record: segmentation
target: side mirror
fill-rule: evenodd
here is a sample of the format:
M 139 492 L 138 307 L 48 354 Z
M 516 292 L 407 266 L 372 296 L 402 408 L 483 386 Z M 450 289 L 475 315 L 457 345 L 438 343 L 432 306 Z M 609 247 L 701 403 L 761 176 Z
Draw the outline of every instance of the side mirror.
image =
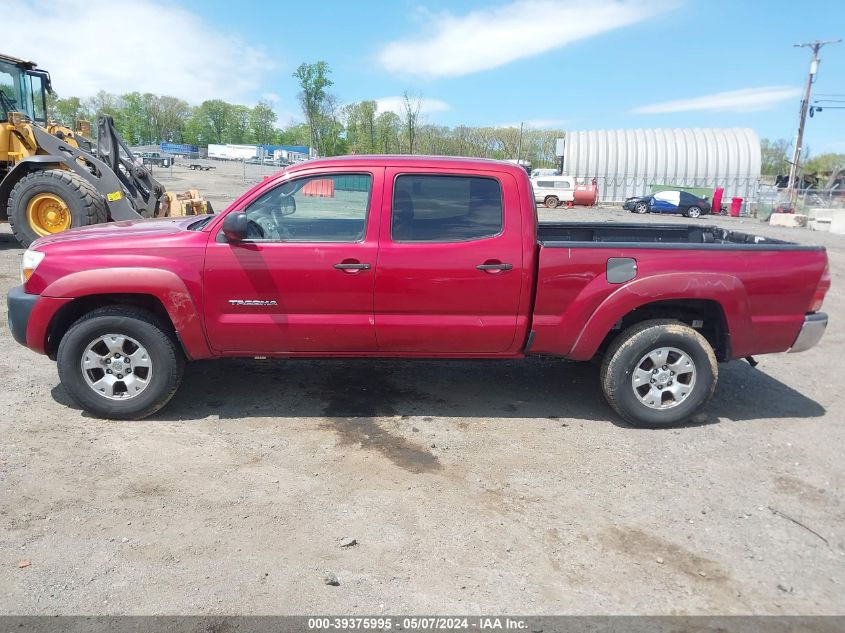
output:
M 224 220 L 222 230 L 223 234 L 229 242 L 238 242 L 247 239 L 248 223 L 246 214 L 242 212 L 232 212 L 227 215 Z

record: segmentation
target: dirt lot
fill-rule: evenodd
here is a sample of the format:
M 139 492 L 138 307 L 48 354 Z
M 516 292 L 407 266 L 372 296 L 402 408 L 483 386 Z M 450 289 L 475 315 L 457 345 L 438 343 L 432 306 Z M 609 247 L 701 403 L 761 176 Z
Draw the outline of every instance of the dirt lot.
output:
M 654 432 L 624 426 L 600 397 L 596 366 L 545 360 L 507 363 L 356 361 L 234 361 L 194 363 L 173 403 L 154 419 L 135 423 L 101 421 L 78 411 L 58 384 L 54 363 L 13 343 L 4 321 L 0 327 L 0 408 L 0 612 L 22 614 L 376 613 L 845 614 L 845 404 L 843 400 L 845 237 L 769 227 L 752 220 L 725 219 L 718 224 L 828 246 L 834 286 L 825 306 L 833 321 L 820 347 L 802 354 L 761 357 L 757 370 L 742 361 L 723 365 L 716 395 L 700 425 Z M 240 166 L 217 163 L 219 169 L 198 175 L 178 167 L 163 181 L 174 189 L 199 186 L 220 209 L 246 186 Z M 0 240 L 1 292 L 17 284 L 21 251 L 4 227 Z M 615 210 L 542 211 L 542 217 L 650 221 Z M 246 179 L 255 183 L 267 169 L 255 166 Z M 337 574 L 340 586 L 325 585 L 324 574 Z

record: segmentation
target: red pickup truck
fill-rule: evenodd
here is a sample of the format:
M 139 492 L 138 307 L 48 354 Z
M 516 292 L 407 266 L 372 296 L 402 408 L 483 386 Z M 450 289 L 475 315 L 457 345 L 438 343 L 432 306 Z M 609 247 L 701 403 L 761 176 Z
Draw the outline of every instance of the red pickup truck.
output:
M 608 401 L 623 418 L 636 425 L 665 426 L 686 420 L 706 404 L 717 382 L 717 362 L 766 353 L 805 350 L 820 340 L 828 318 L 819 310 L 830 283 L 825 249 L 728 231 L 714 226 L 604 223 L 539 223 L 530 181 L 521 167 L 490 160 L 396 156 L 356 156 L 311 161 L 285 170 L 255 186 L 218 215 L 102 224 L 41 238 L 23 255 L 22 286 L 9 291 L 9 326 L 17 341 L 56 360 L 62 385 L 85 410 L 108 418 L 142 418 L 164 406 L 179 386 L 186 360 L 226 357 L 369 357 L 511 359 L 537 354 L 586 361 L 602 354 L 601 382 Z

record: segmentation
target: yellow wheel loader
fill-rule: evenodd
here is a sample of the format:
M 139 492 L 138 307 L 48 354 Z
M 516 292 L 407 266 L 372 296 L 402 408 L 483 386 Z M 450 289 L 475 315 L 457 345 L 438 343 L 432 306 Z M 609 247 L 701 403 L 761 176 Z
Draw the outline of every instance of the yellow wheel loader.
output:
M 48 121 L 45 96 L 52 91 L 49 73 L 40 69 L 33 63 L 0 54 L 0 221 L 8 221 L 17 240 L 25 247 L 39 237 L 82 226 L 110 221 L 208 213 L 212 212 L 210 205 L 194 190 L 178 194 L 168 193 L 134 155 L 116 130 L 111 116 L 98 115 L 96 141 L 91 141 L 91 125 L 84 121 L 77 121 L 75 130 Z

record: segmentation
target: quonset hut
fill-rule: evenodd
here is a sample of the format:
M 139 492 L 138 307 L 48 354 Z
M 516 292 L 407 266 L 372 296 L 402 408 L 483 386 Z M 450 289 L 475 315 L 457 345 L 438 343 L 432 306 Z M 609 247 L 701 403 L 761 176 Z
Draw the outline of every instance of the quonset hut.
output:
M 579 181 L 597 178 L 599 202 L 619 202 L 628 197 L 646 194 L 665 186 L 708 189 L 724 187 L 724 198 L 739 197 L 754 201 L 760 180 L 761 154 L 759 136 L 750 128 L 657 128 L 650 129 L 592 130 L 567 132 L 564 141 L 563 171 Z

